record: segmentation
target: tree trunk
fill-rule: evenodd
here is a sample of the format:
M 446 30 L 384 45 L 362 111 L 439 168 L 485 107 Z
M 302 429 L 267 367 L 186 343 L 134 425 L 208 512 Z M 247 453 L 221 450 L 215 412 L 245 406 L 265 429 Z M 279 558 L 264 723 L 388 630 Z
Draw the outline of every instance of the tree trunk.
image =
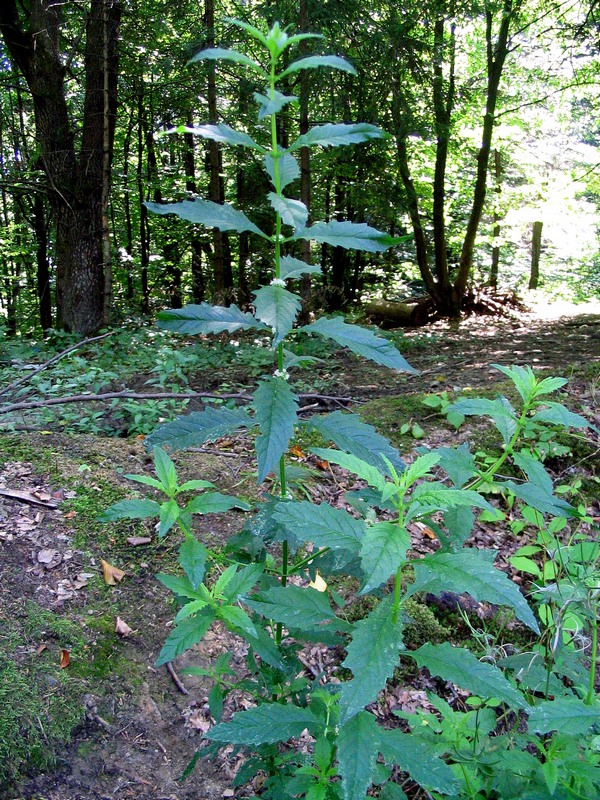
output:
M 86 337 L 102 326 L 105 294 L 103 239 L 103 190 L 107 149 L 109 162 L 112 155 L 117 96 L 118 36 L 121 8 L 119 0 L 91 0 L 86 22 L 85 71 L 85 93 L 80 151 L 76 152 L 74 127 L 69 115 L 70 108 L 66 97 L 65 74 L 59 43 L 61 4 L 43 0 L 32 0 L 25 9 L 14 0 L 4 0 L 0 5 L 0 30 L 12 59 L 24 75 L 32 96 L 36 129 L 41 151 L 41 163 L 48 182 L 50 203 L 55 225 L 55 252 L 57 292 L 57 325 Z M 104 128 L 105 110 L 105 73 L 104 64 L 108 75 L 108 132 Z M 107 48 L 103 46 L 105 30 Z
M 532 244 L 531 265 L 529 285 L 528 288 L 531 290 L 537 289 L 539 280 L 539 270 L 541 251 L 541 242 L 543 223 L 542 221 L 537 221 L 533 223 L 532 230 Z
M 36 263 L 37 291 L 39 306 L 40 323 L 44 332 L 52 327 L 52 312 L 49 265 L 48 256 L 48 241 L 46 225 L 46 217 L 43 197 L 40 192 L 36 192 L 34 199 L 34 227 L 36 242 Z
M 500 224 L 500 213 L 497 205 L 500 199 L 502 188 L 501 184 L 502 174 L 502 164 L 500 150 L 494 149 L 494 170 L 495 186 L 494 191 L 496 195 L 496 206 L 493 213 L 493 219 L 494 223 L 493 232 L 494 243 L 492 251 L 492 257 L 489 284 L 491 288 L 496 289 L 498 281 L 499 267 L 500 248 L 497 242 L 501 231 Z

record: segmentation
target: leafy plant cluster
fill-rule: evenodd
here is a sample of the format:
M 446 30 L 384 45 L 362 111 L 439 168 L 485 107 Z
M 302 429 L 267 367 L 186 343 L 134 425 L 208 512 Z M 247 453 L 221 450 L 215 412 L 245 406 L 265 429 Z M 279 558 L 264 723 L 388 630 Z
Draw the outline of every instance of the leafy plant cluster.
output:
M 277 23 L 267 33 L 233 20 L 265 47 L 267 67 L 237 51 L 208 48 L 192 60 L 225 59 L 256 75 L 266 87 L 255 95 L 270 140 L 265 146 L 227 125 L 204 125 L 183 130 L 252 150 L 261 157 L 273 186 L 268 198 L 275 217 L 275 234 L 268 237 L 241 211 L 198 199 L 148 207 L 159 214 L 175 213 L 195 223 L 253 233 L 271 241 L 274 253 L 274 279 L 254 293 L 254 312 L 202 304 L 159 314 L 161 328 L 192 335 L 255 330 L 271 338 L 274 371 L 262 378 L 248 407 L 204 409 L 161 426 L 146 440 L 154 449 L 157 478 L 129 476 L 163 493 L 163 502 L 147 499 L 121 501 L 107 509 L 105 520 L 157 517 L 160 537 L 177 525 L 184 535 L 178 556 L 183 574 L 157 576 L 175 597 L 178 609 L 173 628 L 156 662 L 163 665 L 197 644 L 216 621 L 247 643 L 246 674 L 236 675 L 226 652 L 207 669 L 190 670 L 214 679 L 208 705 L 217 724 L 206 734 L 205 756 L 228 744 L 252 753 L 234 779 L 238 787 L 262 773 L 261 798 L 322 800 L 362 800 L 371 786 L 384 800 L 400 800 L 422 789 L 427 797 L 477 800 L 594 797 L 600 785 L 596 733 L 600 712 L 596 696 L 598 545 L 579 531 L 586 512 L 557 494 L 536 445 L 555 428 L 585 428 L 588 421 L 547 398 L 566 382 L 559 378 L 538 379 L 528 367 L 498 367 L 515 386 L 521 402 L 467 398 L 444 409 L 457 414 L 491 417 L 504 446 L 490 464 L 476 461 L 467 444 L 422 451 L 409 465 L 386 439 L 354 414 L 339 412 L 303 420 L 289 374 L 307 360 L 285 347 L 300 309 L 300 298 L 289 289 L 289 281 L 316 270 L 288 253 L 303 238 L 350 248 L 384 250 L 395 241 L 366 225 L 337 221 L 309 223 L 306 206 L 282 193 L 300 174 L 296 154 L 300 147 L 352 144 L 383 136 L 377 128 L 365 124 L 318 125 L 283 149 L 278 140 L 277 115 L 296 99 L 282 93 L 289 77 L 302 70 L 326 66 L 351 71 L 350 64 L 334 56 L 312 56 L 288 63 L 287 48 L 312 35 L 289 36 Z M 164 448 L 185 449 L 241 430 L 255 431 L 258 484 L 273 474 L 278 491 L 266 494 L 239 534 L 219 553 L 211 551 L 193 535 L 191 516 L 245 506 L 201 479 L 179 485 L 175 467 Z M 530 630 L 533 647 L 502 659 L 481 660 L 467 648 L 427 642 L 412 650 L 403 643 L 410 605 L 416 596 L 449 592 L 511 609 L 518 625 Z M 533 593 L 533 608 L 506 574 L 494 565 L 495 553 L 467 546 L 476 522 L 499 519 L 498 500 L 521 510 L 525 521 L 535 518 L 541 532 L 534 549 L 514 556 L 545 577 Z M 334 446 L 312 448 L 318 458 L 354 474 L 362 487 L 347 497 L 355 513 L 294 496 L 286 454 L 296 430 L 315 432 Z M 467 707 L 453 706 L 431 693 L 428 709 L 380 724 L 376 703 L 401 659 L 469 692 Z M 390 341 L 339 318 L 320 318 L 301 328 L 393 370 L 412 370 Z M 301 648 L 317 643 L 346 651 L 338 673 L 305 677 Z M 353 577 L 370 611 L 359 621 L 351 621 L 347 604 L 335 588 L 339 579 Z M 419 559 L 410 554 L 410 529 L 419 522 L 437 537 L 439 549 Z M 255 705 L 223 720 L 225 700 L 233 690 L 242 690 Z M 312 744 L 308 752 L 286 744 L 308 732 Z M 502 467 L 510 464 L 516 475 L 504 476 Z M 181 500 L 187 491 L 197 491 L 193 500 Z

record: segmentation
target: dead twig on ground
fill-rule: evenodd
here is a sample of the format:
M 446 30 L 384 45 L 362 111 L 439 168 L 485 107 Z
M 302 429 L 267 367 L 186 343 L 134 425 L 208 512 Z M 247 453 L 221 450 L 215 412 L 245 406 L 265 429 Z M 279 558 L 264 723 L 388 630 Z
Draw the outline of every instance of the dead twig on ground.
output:
M 165 665 L 171 677 L 177 688 L 181 693 L 185 695 L 189 695 L 189 692 L 180 679 L 176 673 L 172 664 L 172 662 L 167 662 Z

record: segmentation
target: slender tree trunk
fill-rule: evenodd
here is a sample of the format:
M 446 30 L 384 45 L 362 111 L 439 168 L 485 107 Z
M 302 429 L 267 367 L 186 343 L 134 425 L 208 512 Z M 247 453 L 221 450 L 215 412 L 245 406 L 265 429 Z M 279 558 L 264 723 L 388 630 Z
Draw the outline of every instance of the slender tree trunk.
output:
M 475 241 L 485 201 L 488 168 L 499 85 L 506 57 L 508 53 L 508 40 L 511 24 L 520 5 L 519 0 L 504 0 L 498 35 L 495 44 L 493 40 L 493 15 L 488 6 L 486 10 L 487 83 L 486 108 L 483 122 L 482 143 L 477 156 L 477 173 L 474 189 L 472 206 L 462 247 L 458 272 L 454 285 L 457 314 L 472 270 Z
M 543 221 L 533 222 L 532 231 L 532 246 L 531 265 L 529 285 L 528 288 L 531 290 L 537 289 L 539 280 L 539 271 L 541 251 L 541 242 L 543 225 Z
M 200 303 L 204 300 L 206 288 L 203 270 L 203 262 L 202 253 L 203 249 L 201 237 L 195 227 L 190 238 L 191 256 L 192 294 L 195 303 Z M 184 133 L 184 164 L 186 179 L 186 190 L 191 193 L 197 194 L 195 154 L 195 139 L 193 134 Z M 189 111 L 186 124 L 191 127 L 194 123 L 193 114 Z
M 40 322 L 44 333 L 52 327 L 52 310 L 48 253 L 48 241 L 46 223 L 46 217 L 43 194 L 36 192 L 34 198 L 34 227 L 36 242 L 36 263 L 37 293 L 39 305 Z
M 499 268 L 500 248 L 497 243 L 501 233 L 500 222 L 500 216 L 498 204 L 502 190 L 502 164 L 500 151 L 494 148 L 494 170 L 495 186 L 494 191 L 496 195 L 496 206 L 493 213 L 493 234 L 494 242 L 492 250 L 492 259 L 491 263 L 489 284 L 491 288 L 496 289 L 498 282 Z

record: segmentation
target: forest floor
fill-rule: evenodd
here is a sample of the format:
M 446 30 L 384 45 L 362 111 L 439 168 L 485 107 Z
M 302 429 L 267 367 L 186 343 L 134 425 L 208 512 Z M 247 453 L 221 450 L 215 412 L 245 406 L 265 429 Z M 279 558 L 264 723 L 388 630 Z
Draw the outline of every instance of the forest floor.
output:
M 174 666 L 183 683 L 154 662 L 172 624 L 173 606 L 153 574 L 176 569 L 176 535 L 158 544 L 151 528 L 139 523 L 101 525 L 95 518 L 107 505 L 133 492 L 124 474 L 152 474 L 152 463 L 139 438 L 124 439 L 46 432 L 0 435 L 0 783 L 1 800 L 123 800 L 142 797 L 146 800 L 208 800 L 247 795 L 230 784 L 240 759 L 202 761 L 184 782 L 178 780 L 211 723 L 207 703 L 210 680 L 182 674 L 188 664 L 207 666 L 220 652 L 233 651 L 233 666 L 243 664 L 244 652 L 232 636 L 213 629 L 202 643 L 177 659 Z M 600 313 L 597 307 L 562 315 L 523 315 L 506 320 L 471 318 L 454 327 L 442 322 L 405 334 L 406 357 L 420 375 L 392 375 L 343 354 L 312 373 L 313 391 L 332 396 L 353 398 L 353 403 L 331 400 L 331 408 L 350 405 L 394 441 L 409 460 L 416 445 L 456 442 L 483 435 L 467 424 L 458 433 L 421 401 L 427 393 L 507 391 L 505 377 L 490 365 L 528 364 L 545 374 L 569 378 L 564 401 L 600 428 Z M 199 452 L 177 454 L 174 459 L 183 478 L 203 477 L 238 495 L 254 496 L 251 444 L 231 437 Z M 598 436 L 593 434 L 573 447 L 573 456 L 552 466 L 557 477 L 584 475 L 597 487 L 588 498 L 592 515 L 600 519 L 598 491 Z M 214 546 L 242 526 L 240 513 L 203 518 L 197 534 Z M 478 529 L 472 543 L 496 548 L 502 566 L 516 543 L 509 529 L 499 526 L 492 533 Z M 310 490 L 316 500 L 337 504 L 349 485 L 343 476 L 324 473 Z M 397 705 L 410 710 L 424 696 L 425 679 L 390 688 Z M 124 573 L 113 585 L 105 584 L 102 561 Z M 217 386 L 220 375 L 198 375 L 191 388 Z M 417 423 L 424 435 L 418 440 L 400 430 L 405 422 Z M 418 553 L 430 545 L 424 537 L 412 544 Z M 308 652 L 308 669 L 324 655 Z M 300 440 L 297 453 L 311 465 Z M 13 495 L 24 492 L 29 502 Z

